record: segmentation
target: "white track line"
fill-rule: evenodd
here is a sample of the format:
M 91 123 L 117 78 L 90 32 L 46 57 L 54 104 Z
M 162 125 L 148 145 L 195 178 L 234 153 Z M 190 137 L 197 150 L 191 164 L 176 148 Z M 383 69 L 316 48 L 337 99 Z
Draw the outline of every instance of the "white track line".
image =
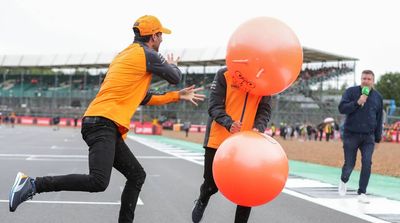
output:
M 45 201 L 31 200 L 29 201 L 24 202 L 26 203 L 30 203 L 49 204 L 62 204 L 79 205 L 119 205 L 122 203 L 118 202 L 90 202 L 72 201 Z M 139 198 L 138 199 L 137 205 L 144 205 L 143 201 Z M 8 200 L 0 200 L 0 203 L 7 203 L 10 201 Z
M 60 155 L 40 154 L 0 154 L 0 158 L 7 159 L 18 159 L 30 161 L 81 161 L 87 161 L 88 156 L 86 155 Z M 179 159 L 179 158 L 172 156 L 136 156 L 136 158 L 141 159 Z
M 63 204 L 88 205 L 120 205 L 120 202 L 90 202 L 72 201 L 46 201 L 30 200 L 32 201 L 27 201 L 24 203 L 31 203 L 48 204 Z M 6 200 L 0 200 L 0 203 L 7 203 L 10 201 Z M 139 204 L 139 202 L 138 201 L 138 205 L 141 205 L 143 204 Z

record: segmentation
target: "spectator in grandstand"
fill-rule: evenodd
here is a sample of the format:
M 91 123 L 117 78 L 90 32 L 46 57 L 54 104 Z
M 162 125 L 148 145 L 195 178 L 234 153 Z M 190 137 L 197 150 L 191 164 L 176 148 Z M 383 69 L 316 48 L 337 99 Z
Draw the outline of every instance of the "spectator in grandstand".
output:
M 9 118 L 10 123 L 12 128 L 14 128 L 15 123 L 16 119 L 16 115 L 15 112 L 12 112 Z
M 334 134 L 337 134 L 339 130 L 339 126 L 337 122 L 335 120 L 332 124 L 332 130 L 331 139 L 334 140 L 336 138 L 338 137 Z
M 101 192 L 105 190 L 109 184 L 112 166 L 125 176 L 127 180 L 121 198 L 121 203 L 118 223 L 133 223 L 135 209 L 139 194 L 145 180 L 146 174 L 141 165 L 124 141 L 130 128 L 130 120 L 140 104 L 147 105 L 154 105 L 185 100 L 197 105 L 197 101 L 203 100 L 204 96 L 196 93 L 200 88 L 190 87 L 160 95 L 146 92 L 149 87 L 152 75 L 158 75 L 172 84 L 178 84 L 181 77 L 181 72 L 177 66 L 178 59 L 170 55 L 165 60 L 158 52 L 163 33 L 169 34 L 171 31 L 163 27 L 158 19 L 153 16 L 146 15 L 141 17 L 134 23 L 133 30 L 135 34 L 134 42 L 115 57 L 111 63 L 105 79 L 98 93 L 85 112 L 82 123 L 82 135 L 89 148 L 89 174 L 74 174 L 59 176 L 50 176 L 31 178 L 22 173 L 18 173 L 14 184 L 10 192 L 9 210 L 13 212 L 20 204 L 38 193 L 57 191 L 74 191 Z
M 205 148 L 204 171 L 203 177 L 204 181 L 200 188 L 200 194 L 194 205 L 192 212 L 192 221 L 196 223 L 200 222 L 202 218 L 207 205 L 211 196 L 217 192 L 218 190 L 213 177 L 212 168 L 214 157 L 219 146 L 226 138 L 237 132 L 249 130 L 257 131 L 263 133 L 269 121 L 271 113 L 270 96 L 258 96 L 247 94 L 239 88 L 241 87 L 234 84 L 233 79 L 226 68 L 222 68 L 217 73 L 211 86 L 211 91 L 209 99 L 209 106 L 208 110 L 209 116 L 205 138 L 203 147 Z M 238 205 L 236 209 L 235 219 L 235 223 L 243 223 L 247 222 L 252 208 Z M 243 115 L 242 110 L 244 104 L 246 100 L 246 108 Z
M 324 129 L 325 123 L 321 123 L 317 126 L 319 137 L 319 141 L 323 141 L 322 140 Z
M 329 142 L 329 140 L 331 137 L 333 130 L 332 124 L 330 123 L 326 123 L 324 127 L 324 131 L 326 139 L 326 142 Z
M 318 132 L 317 127 L 313 126 L 312 130 L 314 135 L 314 141 L 317 141 L 318 139 Z
M 307 138 L 310 142 L 311 141 L 313 132 L 313 126 L 312 128 L 311 124 L 307 124 L 306 129 L 307 134 Z
M 9 115 L 6 114 L 3 119 L 3 121 L 6 127 L 7 126 L 8 126 L 9 119 Z
M 399 122 L 389 125 L 390 124 L 385 124 L 384 129 L 384 137 L 385 141 L 390 142 L 397 142 L 398 144 L 399 140 L 400 122 Z
M 280 137 L 282 137 L 285 141 L 286 139 L 288 131 L 287 133 L 287 127 L 286 123 L 280 123 Z
M 75 115 L 74 118 L 74 128 L 78 127 L 77 126 L 78 120 L 78 116 Z
M 190 121 L 186 121 L 185 123 L 184 121 L 183 128 L 185 132 L 185 136 L 188 137 L 189 131 L 191 127 L 191 125 Z
M 387 131 L 386 136 L 386 141 L 388 142 L 392 142 L 394 140 L 393 137 L 394 130 L 392 125 L 390 125 Z
M 302 125 L 301 123 L 297 123 L 293 131 L 294 131 L 294 135 L 295 139 L 300 138 L 301 138 L 301 129 Z
M 294 129 L 294 128 L 291 124 L 287 126 L 286 130 L 287 134 L 285 135 L 287 135 L 289 140 L 292 140 L 294 138 L 296 130 L 295 132 Z
M 358 149 L 360 149 L 362 157 L 362 164 L 359 182 L 359 187 L 357 193 L 359 194 L 358 198 L 359 202 L 365 203 L 369 203 L 369 200 L 366 194 L 371 171 L 372 157 L 375 144 L 381 142 L 382 132 L 382 118 L 383 100 L 380 94 L 374 87 L 374 73 L 370 70 L 363 70 L 361 77 L 361 85 L 348 88 L 344 93 L 338 107 L 340 112 L 341 113 L 346 115 L 344 126 L 343 149 L 344 147 L 344 164 L 342 168 L 342 172 L 338 190 L 340 195 L 346 195 L 346 185 L 353 170 L 355 165 Z M 369 88 L 369 94 L 362 93 L 362 88 Z
M 299 141 L 306 141 L 307 139 L 307 130 L 305 122 L 300 126 L 300 137 Z
M 274 123 L 272 123 L 271 126 L 271 137 L 275 137 L 276 131 L 276 127 Z
M 157 130 L 157 128 L 159 125 L 159 121 L 157 117 L 153 117 L 152 122 L 152 134 L 155 134 Z
M 60 118 L 59 116 L 55 116 L 52 118 L 53 130 L 54 131 L 60 130 L 59 129 Z

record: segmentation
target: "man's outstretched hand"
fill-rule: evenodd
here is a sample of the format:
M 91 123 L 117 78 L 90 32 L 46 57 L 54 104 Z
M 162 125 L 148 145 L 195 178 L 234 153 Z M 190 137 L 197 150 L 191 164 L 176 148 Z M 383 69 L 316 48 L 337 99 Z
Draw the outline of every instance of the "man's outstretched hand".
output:
M 167 63 L 169 64 L 173 64 L 177 66 L 178 64 L 178 60 L 179 62 L 180 58 L 179 56 L 175 58 L 174 59 L 174 55 L 172 53 L 168 53 L 170 54 L 167 54 Z
M 197 102 L 200 101 L 204 101 L 204 100 L 206 96 L 203 94 L 197 94 L 196 92 L 200 91 L 204 89 L 203 87 L 195 88 L 195 85 L 192 85 L 192 86 L 185 88 L 179 91 L 179 95 L 181 100 L 184 100 L 189 101 L 195 105 L 197 106 L 198 105 Z

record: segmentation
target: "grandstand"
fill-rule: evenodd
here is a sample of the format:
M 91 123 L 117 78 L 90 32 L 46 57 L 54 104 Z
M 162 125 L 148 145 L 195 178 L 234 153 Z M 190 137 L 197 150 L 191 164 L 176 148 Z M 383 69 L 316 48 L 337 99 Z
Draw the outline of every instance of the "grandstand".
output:
M 106 73 L 108 66 L 115 54 L 111 53 L 102 53 L 98 54 L 68 55 L 6 55 L 0 56 L 0 112 L 5 113 L 13 111 L 18 115 L 41 116 L 51 116 L 58 115 L 66 117 L 80 116 L 97 92 Z M 337 102 L 339 95 L 327 95 L 324 85 L 330 81 L 339 81 L 339 77 L 353 77 L 357 59 L 303 47 L 304 57 L 303 68 L 296 82 L 284 92 L 273 97 L 273 113 L 272 122 L 278 123 L 285 122 L 292 123 L 305 121 L 315 123 L 321 122 L 324 118 L 328 116 L 340 119 L 337 109 Z M 180 67 L 184 73 L 182 83 L 174 87 L 157 77 L 153 77 L 151 90 L 162 91 L 182 88 L 192 84 L 205 87 L 206 94 L 217 70 L 225 65 L 225 48 L 219 48 L 168 50 L 161 53 L 171 52 L 181 56 Z M 207 103 L 201 103 L 197 108 L 183 101 L 183 103 L 152 107 L 145 106 L 139 110 L 140 114 L 134 118 L 148 121 L 155 117 L 161 121 L 170 120 L 183 122 L 189 120 L 193 123 L 206 123 L 207 117 Z

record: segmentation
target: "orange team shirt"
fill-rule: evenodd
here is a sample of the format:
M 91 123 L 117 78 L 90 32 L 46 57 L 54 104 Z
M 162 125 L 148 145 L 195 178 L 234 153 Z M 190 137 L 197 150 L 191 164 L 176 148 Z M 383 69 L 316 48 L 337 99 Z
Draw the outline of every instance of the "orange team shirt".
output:
M 181 73 L 178 67 L 172 64 L 168 64 L 164 58 L 158 53 L 143 43 L 139 42 L 134 42 L 116 56 L 110 65 L 109 69 L 98 93 L 85 112 L 84 116 L 99 116 L 107 118 L 113 121 L 118 127 L 119 131 L 124 139 L 129 130 L 131 118 L 145 97 L 151 82 L 152 74 L 158 75 L 172 84 L 177 84 L 180 80 Z M 177 94 L 172 94 L 173 100 L 167 99 L 170 101 L 176 101 Z

